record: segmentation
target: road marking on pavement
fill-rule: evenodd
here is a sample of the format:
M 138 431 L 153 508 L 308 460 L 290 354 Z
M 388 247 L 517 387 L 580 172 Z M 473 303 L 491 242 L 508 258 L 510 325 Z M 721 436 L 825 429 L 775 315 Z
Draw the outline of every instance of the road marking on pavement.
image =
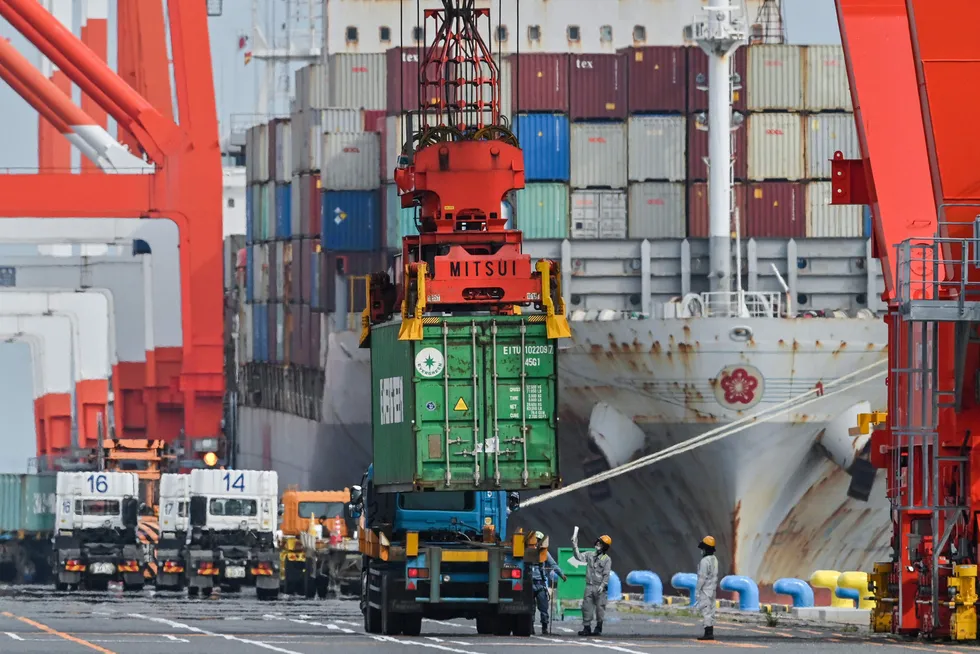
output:
M 11 632 L 5 632 L 7 636 L 14 640 L 20 641 L 24 641 L 24 638 L 23 638 L 16 634 Z
M 319 627 L 323 627 L 333 631 L 339 631 L 348 634 L 355 634 L 355 631 L 330 623 L 322 623 L 303 619 L 291 618 L 286 618 L 274 615 L 267 614 L 262 617 L 272 620 L 288 621 L 300 624 Z
M 163 618 L 148 616 L 136 613 L 131 613 L 127 616 L 170 626 L 173 628 L 184 629 L 193 632 L 210 636 L 252 645 L 282 654 L 301 654 L 298 652 L 278 647 L 262 642 L 225 634 L 220 634 L 182 623 Z
M 104 654 L 115 654 L 117 653 L 90 642 L 73 636 L 69 634 L 56 630 L 48 626 L 30 619 L 7 612 L 2 612 L 3 617 L 12 618 L 29 625 L 44 632 L 58 637 L 68 641 L 94 650 Z
M 610 644 L 602 644 L 592 641 L 571 641 L 566 639 L 554 638 L 550 638 L 542 636 L 532 636 L 532 638 L 548 642 L 559 643 L 576 645 L 586 647 L 592 647 L 622 652 L 628 654 L 642 654 L 641 652 Z
M 369 634 L 364 634 L 372 639 L 381 642 L 388 642 L 397 643 L 403 645 L 412 645 L 444 651 L 452 652 L 456 654 L 481 654 L 470 650 L 465 650 L 457 649 L 432 643 L 388 636 Z
M 168 640 L 176 642 L 188 643 L 191 642 L 185 639 L 181 638 L 180 638 L 170 634 L 164 634 L 164 635 Z

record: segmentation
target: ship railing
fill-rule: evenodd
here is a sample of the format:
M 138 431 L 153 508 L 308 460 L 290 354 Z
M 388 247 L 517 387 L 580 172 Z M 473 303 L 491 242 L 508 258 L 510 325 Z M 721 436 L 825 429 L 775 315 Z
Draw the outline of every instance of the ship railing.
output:
M 664 316 L 678 318 L 709 317 L 776 318 L 785 316 L 783 294 L 775 292 L 733 291 L 718 291 L 698 294 L 689 294 L 673 305 L 673 315 Z

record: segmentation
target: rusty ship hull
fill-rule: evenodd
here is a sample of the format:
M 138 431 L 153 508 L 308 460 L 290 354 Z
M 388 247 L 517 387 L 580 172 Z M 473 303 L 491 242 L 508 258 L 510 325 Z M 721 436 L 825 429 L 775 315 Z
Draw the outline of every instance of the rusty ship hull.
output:
M 879 474 L 867 502 L 848 498 L 849 464 L 868 441 L 853 431 L 858 412 L 885 408 L 885 383 L 880 377 L 836 397 L 828 391 L 821 400 L 696 449 L 520 511 L 511 516 L 513 524 L 547 531 L 563 546 L 577 524 L 588 538 L 606 531 L 614 535 L 615 568 L 622 576 L 634 569 L 654 570 L 667 582 L 674 573 L 695 570 L 700 535 L 713 534 L 718 541 L 722 569 L 768 584 L 781 577 L 807 577 L 814 569 L 867 569 L 887 556 L 890 534 L 888 507 Z M 573 338 L 560 357 L 560 457 L 566 485 L 697 436 L 871 366 L 879 373 L 885 370 L 887 334 L 882 320 L 871 318 L 707 318 L 572 322 Z M 240 408 L 238 466 L 277 470 L 284 483 L 309 488 L 330 488 L 357 483 L 370 458 L 369 351 L 357 349 L 357 334 L 350 331 L 328 333 L 324 327 L 322 362 L 326 378 L 320 422 L 257 408 Z M 735 326 L 752 337 L 740 342 L 731 337 Z

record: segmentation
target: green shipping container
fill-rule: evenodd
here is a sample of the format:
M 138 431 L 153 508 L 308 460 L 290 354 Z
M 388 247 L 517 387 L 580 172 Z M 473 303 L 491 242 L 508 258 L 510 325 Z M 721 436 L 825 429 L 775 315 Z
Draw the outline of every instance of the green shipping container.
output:
M 540 239 L 566 239 L 569 233 L 569 188 L 566 184 L 556 183 L 527 183 L 525 188 L 517 191 L 516 227 L 522 231 L 525 240 Z
M 53 531 L 55 522 L 56 475 L 0 474 L 0 533 L 13 533 L 22 531 L 33 534 Z
M 380 492 L 419 490 L 511 490 L 556 488 L 560 482 L 557 441 L 557 361 L 555 340 L 548 340 L 543 316 L 424 317 L 423 341 L 398 341 L 400 322 L 372 328 L 371 345 L 374 482 Z

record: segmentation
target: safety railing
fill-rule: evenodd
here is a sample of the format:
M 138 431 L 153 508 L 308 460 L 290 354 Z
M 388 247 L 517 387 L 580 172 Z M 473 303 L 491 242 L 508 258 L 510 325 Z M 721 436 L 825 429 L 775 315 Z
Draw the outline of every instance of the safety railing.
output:
M 903 315 L 911 320 L 969 320 L 980 319 L 980 214 L 972 223 L 940 222 L 939 237 L 907 239 L 897 246 L 897 295 Z
M 722 291 L 701 293 L 699 297 L 702 317 L 764 317 L 772 318 L 784 315 L 782 293 L 736 291 L 728 292 Z

